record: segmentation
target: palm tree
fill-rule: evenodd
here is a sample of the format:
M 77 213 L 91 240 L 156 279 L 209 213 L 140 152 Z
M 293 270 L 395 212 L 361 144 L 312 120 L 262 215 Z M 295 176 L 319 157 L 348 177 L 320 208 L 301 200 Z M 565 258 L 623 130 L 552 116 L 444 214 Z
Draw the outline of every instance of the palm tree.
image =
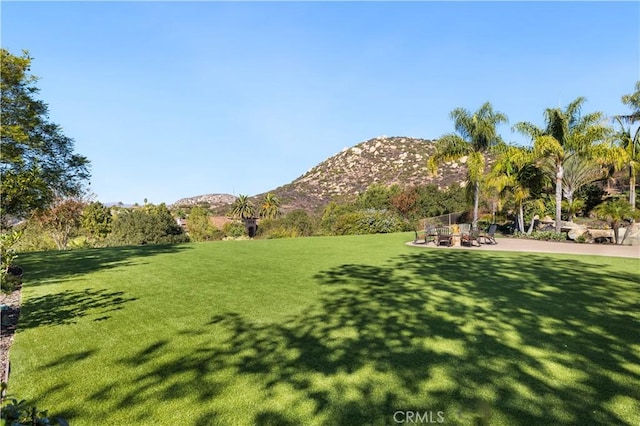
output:
M 636 212 L 632 210 L 630 206 L 625 200 L 619 198 L 614 200 L 611 200 L 601 204 L 594 208 L 594 211 L 599 218 L 607 220 L 614 231 L 614 235 L 615 243 L 618 244 L 619 238 L 619 228 L 622 222 L 626 219 L 634 220 L 638 215 Z
M 640 127 L 637 128 L 632 138 L 631 127 L 625 127 L 623 119 L 615 117 L 621 129 L 616 133 L 615 138 L 618 141 L 618 149 L 616 157 L 618 169 L 626 167 L 629 171 L 629 183 L 630 187 L 629 202 L 632 209 L 635 209 L 636 199 L 636 180 L 637 176 L 640 171 Z
M 630 125 L 640 120 L 640 81 L 637 81 L 635 87 L 635 93 L 622 96 L 622 102 L 632 108 L 633 112 L 629 115 L 621 115 L 614 117 L 618 124 L 620 130 L 616 133 L 615 138 L 620 149 L 615 157 L 618 163 L 619 168 L 627 167 L 629 171 L 630 187 L 629 202 L 632 210 L 635 210 L 636 198 L 636 177 L 640 169 L 640 126 L 638 126 L 632 136 L 631 127 Z M 625 127 L 628 122 L 629 126 Z
M 491 185 L 502 195 L 510 193 L 513 198 L 518 210 L 516 226 L 520 232 L 524 232 L 524 204 L 531 196 L 533 192 L 539 192 L 542 186 L 542 182 L 543 178 L 540 171 L 534 164 L 534 158 L 532 150 L 524 147 L 512 146 L 506 146 L 501 151 L 494 164 L 488 178 Z
M 617 116 L 630 123 L 634 123 L 640 121 L 640 80 L 635 83 L 635 92 L 632 94 L 622 96 L 622 102 L 633 109 L 632 113 L 628 115 L 623 115 Z
M 551 168 L 555 181 L 555 232 L 561 232 L 562 184 L 564 176 L 565 162 L 571 157 L 575 155 L 589 156 L 596 142 L 603 141 L 610 129 L 602 124 L 603 113 L 597 112 L 581 116 L 581 108 L 586 99 L 582 97 L 578 97 L 563 110 L 559 108 L 549 108 L 545 110 L 545 129 L 540 128 L 528 122 L 521 122 L 514 124 L 514 129 L 532 138 L 534 150 L 536 157 L 542 159 Z
M 237 218 L 246 219 L 253 218 L 255 215 L 255 207 L 247 195 L 239 195 L 232 205 L 232 216 Z
M 449 115 L 454 121 L 457 133 L 444 134 L 436 143 L 435 152 L 429 159 L 427 164 L 430 171 L 435 174 L 439 165 L 445 162 L 454 161 L 467 155 L 467 177 L 474 190 L 473 228 L 477 228 L 480 187 L 480 183 L 485 170 L 485 153 L 502 142 L 496 130 L 497 125 L 508 122 L 507 116 L 502 113 L 493 111 L 492 105 L 488 101 L 472 114 L 464 108 L 456 108 Z
M 564 166 L 564 173 L 562 181 L 562 189 L 563 195 L 567 202 L 565 205 L 568 211 L 568 221 L 571 222 L 574 214 L 585 206 L 584 200 L 574 200 L 574 195 L 578 190 L 586 185 L 602 178 L 603 176 L 602 168 L 596 162 L 581 156 L 571 156 L 566 159 Z
M 280 209 L 280 201 L 275 195 L 271 193 L 267 193 L 264 197 L 261 204 L 259 213 L 260 217 L 271 218 L 275 218 L 281 214 Z

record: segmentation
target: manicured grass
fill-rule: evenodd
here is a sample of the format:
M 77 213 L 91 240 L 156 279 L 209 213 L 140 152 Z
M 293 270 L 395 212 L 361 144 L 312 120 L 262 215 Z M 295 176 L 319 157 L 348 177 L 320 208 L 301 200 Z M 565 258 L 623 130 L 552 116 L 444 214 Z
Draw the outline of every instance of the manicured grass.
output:
M 389 235 L 206 243 L 156 247 L 116 248 L 22 255 L 20 261 L 26 271 L 22 315 L 11 354 L 12 368 L 9 392 L 65 416 L 75 425 L 315 425 L 394 424 L 395 411 L 442 412 L 447 424 L 581 424 L 640 424 L 640 276 L 636 259 L 412 248 L 404 245 L 414 234 Z

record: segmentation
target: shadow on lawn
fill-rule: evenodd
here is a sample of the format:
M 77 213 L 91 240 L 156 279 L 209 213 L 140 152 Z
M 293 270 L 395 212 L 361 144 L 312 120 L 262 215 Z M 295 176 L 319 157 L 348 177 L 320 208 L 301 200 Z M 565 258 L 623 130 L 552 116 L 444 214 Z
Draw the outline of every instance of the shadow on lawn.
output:
M 86 289 L 82 290 L 68 290 L 58 293 L 28 298 L 22 305 L 19 328 L 26 329 L 42 326 L 49 326 L 75 323 L 78 318 L 90 315 L 96 316 L 95 321 L 101 321 L 109 318 L 108 313 L 121 309 L 124 303 L 136 300 L 135 298 L 125 298 L 123 291 L 112 292 L 102 289 L 97 290 Z
M 30 287 L 50 283 L 73 276 L 130 264 L 134 259 L 169 253 L 175 253 L 191 248 L 185 245 L 144 245 L 140 246 L 114 247 L 72 250 L 66 251 L 54 251 L 43 253 L 25 253 L 20 255 L 19 262 L 25 271 L 25 279 Z
M 209 325 L 211 335 L 224 340 L 211 345 L 196 335 L 173 336 L 178 345 L 197 349 L 183 352 L 171 346 L 170 339 L 156 342 L 124 362 L 144 373 L 132 378 L 134 385 L 113 401 L 113 409 L 131 410 L 188 396 L 208 413 L 196 421 L 197 425 L 229 423 L 229 416 L 250 406 L 255 408 L 235 422 L 260 425 L 308 424 L 310 420 L 331 425 L 372 424 L 394 424 L 394 413 L 399 410 L 443 412 L 446 424 L 627 424 L 638 420 L 637 402 L 640 397 L 639 355 L 632 346 L 638 344 L 638 293 L 637 275 L 621 273 L 612 276 L 593 263 L 541 255 L 505 256 L 471 256 L 463 251 L 411 253 L 392 260 L 387 266 L 343 265 L 316 275 L 323 291 L 320 304 L 285 322 L 274 324 L 257 323 L 233 313 L 214 317 Z M 216 400 L 228 398 L 229 390 L 241 382 L 248 388 L 238 401 L 225 399 L 227 405 L 215 406 Z

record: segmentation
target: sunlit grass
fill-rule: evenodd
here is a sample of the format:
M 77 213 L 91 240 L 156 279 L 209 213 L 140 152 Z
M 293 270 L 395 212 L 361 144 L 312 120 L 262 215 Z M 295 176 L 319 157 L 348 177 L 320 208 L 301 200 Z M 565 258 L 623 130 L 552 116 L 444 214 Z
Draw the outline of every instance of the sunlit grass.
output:
M 167 247 L 120 248 L 22 255 L 21 261 L 26 270 L 21 323 L 11 352 L 12 370 L 10 392 L 67 417 L 75 425 L 116 424 L 254 425 L 393 424 L 393 412 L 404 410 L 443 412 L 449 424 L 638 424 L 640 408 L 640 366 L 638 334 L 640 319 L 638 263 L 633 260 L 599 257 L 412 248 L 402 244 L 413 236 L 393 235 L 204 243 Z

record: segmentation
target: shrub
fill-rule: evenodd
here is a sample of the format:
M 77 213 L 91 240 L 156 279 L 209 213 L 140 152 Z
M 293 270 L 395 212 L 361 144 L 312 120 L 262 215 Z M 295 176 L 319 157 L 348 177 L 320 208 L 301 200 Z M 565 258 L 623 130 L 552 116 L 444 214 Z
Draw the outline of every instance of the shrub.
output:
M 129 245 L 152 244 L 168 244 L 184 242 L 189 240 L 179 225 L 178 225 L 165 205 L 163 204 L 157 206 L 147 205 L 143 208 L 135 209 L 120 213 L 114 221 L 112 225 L 112 231 L 108 239 L 110 245 Z
M 292 231 L 297 236 L 310 236 L 314 234 L 316 226 L 312 217 L 304 210 L 296 210 L 289 213 L 281 219 L 282 221 L 282 227 L 287 230 Z
M 575 239 L 574 241 L 577 243 L 584 243 L 588 242 L 588 233 L 584 232 L 586 233 L 584 233 L 576 238 Z
M 10 403 L 3 406 L 1 410 L 3 424 L 14 426 L 48 425 L 68 426 L 68 422 L 63 418 L 49 416 L 47 411 L 38 411 L 35 406 L 29 406 L 25 400 L 19 401 L 16 399 L 12 399 Z
M 563 232 L 559 233 L 554 231 L 534 231 L 528 236 L 530 239 L 546 241 L 567 241 L 567 233 Z
M 286 216 L 275 219 L 265 219 L 261 221 L 258 231 L 260 236 L 267 239 L 299 237 L 315 235 L 317 227 L 316 220 L 304 210 L 297 210 L 289 213 Z
M 194 206 L 191 210 L 186 221 L 188 235 L 192 241 L 207 241 L 222 238 L 222 233 L 217 228 L 210 224 L 209 219 L 209 214 L 208 210 L 200 206 Z
M 228 222 L 223 225 L 222 231 L 225 237 L 236 238 L 246 235 L 246 230 L 244 224 L 238 221 L 234 221 L 232 222 Z
M 331 234 L 338 235 L 370 234 L 379 233 L 388 233 L 412 230 L 412 225 L 408 222 L 404 221 L 396 215 L 386 210 L 377 210 L 369 209 L 346 213 L 339 216 L 335 222 Z

